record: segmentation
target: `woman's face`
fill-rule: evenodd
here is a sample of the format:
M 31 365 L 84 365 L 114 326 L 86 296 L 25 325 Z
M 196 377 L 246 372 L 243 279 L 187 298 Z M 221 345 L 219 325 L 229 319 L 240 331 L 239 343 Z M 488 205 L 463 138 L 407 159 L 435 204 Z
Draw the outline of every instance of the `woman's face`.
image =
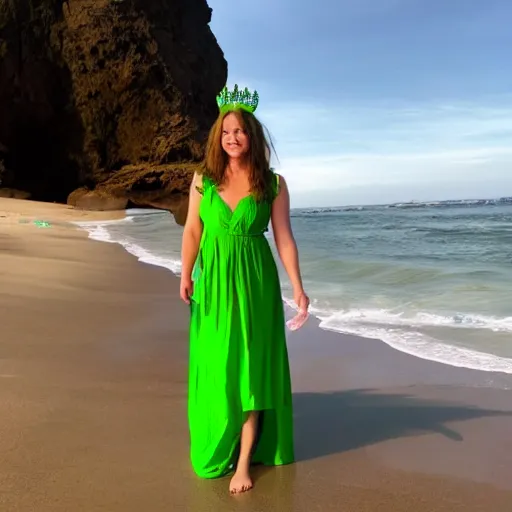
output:
M 223 149 L 231 159 L 240 159 L 246 156 L 250 148 L 250 143 L 249 138 L 246 132 L 243 128 L 236 114 L 230 113 L 223 119 L 221 144 Z

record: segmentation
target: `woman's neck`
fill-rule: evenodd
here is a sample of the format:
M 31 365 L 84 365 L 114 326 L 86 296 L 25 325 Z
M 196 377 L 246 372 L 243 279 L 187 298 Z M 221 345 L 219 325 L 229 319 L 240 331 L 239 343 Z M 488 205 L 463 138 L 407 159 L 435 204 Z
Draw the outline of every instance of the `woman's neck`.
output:
M 249 170 L 249 166 L 247 160 L 240 160 L 229 160 L 227 168 L 227 172 L 233 176 L 238 176 L 242 174 L 247 174 Z

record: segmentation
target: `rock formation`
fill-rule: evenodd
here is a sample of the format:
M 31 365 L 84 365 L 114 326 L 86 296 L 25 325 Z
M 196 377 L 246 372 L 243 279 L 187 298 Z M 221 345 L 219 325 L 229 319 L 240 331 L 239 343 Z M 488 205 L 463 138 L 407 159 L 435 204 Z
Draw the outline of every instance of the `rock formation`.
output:
M 210 28 L 211 10 L 204 0 L 0 0 L 0 139 L 6 171 L 1 186 L 27 191 L 35 199 L 70 203 L 81 206 L 101 209 L 124 204 L 148 205 L 182 211 L 192 172 L 202 158 L 204 141 L 217 113 L 215 97 L 226 82 L 227 64 Z

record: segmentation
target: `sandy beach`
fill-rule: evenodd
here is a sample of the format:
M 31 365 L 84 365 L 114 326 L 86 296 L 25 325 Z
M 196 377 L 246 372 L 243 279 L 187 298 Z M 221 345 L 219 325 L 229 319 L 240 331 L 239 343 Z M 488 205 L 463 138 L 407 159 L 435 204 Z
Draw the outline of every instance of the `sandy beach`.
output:
M 288 335 L 294 394 L 297 464 L 279 468 L 256 468 L 254 491 L 234 498 L 227 493 L 228 479 L 201 481 L 193 475 L 188 458 L 187 400 L 188 310 L 178 297 L 178 279 L 166 269 L 140 263 L 119 245 L 92 241 L 69 221 L 121 218 L 123 213 L 80 212 L 64 206 L 0 198 L 0 511 L 74 512 L 189 511 L 279 511 L 408 512 L 414 510 L 429 512 L 510 512 L 512 508 L 512 375 L 473 371 L 421 360 L 394 350 L 381 342 L 321 331 L 313 319 L 299 332 Z

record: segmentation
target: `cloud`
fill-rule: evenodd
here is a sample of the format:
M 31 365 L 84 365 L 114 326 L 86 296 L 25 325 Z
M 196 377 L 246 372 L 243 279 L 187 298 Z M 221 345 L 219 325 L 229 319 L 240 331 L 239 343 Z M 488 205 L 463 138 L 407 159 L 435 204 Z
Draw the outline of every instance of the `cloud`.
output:
M 298 194 L 335 188 L 398 186 L 413 194 L 428 184 L 432 193 L 436 190 L 442 192 L 444 184 L 475 183 L 475 197 L 483 179 L 495 191 L 508 186 L 508 193 L 512 195 L 512 179 L 508 177 L 512 166 L 512 100 L 503 97 L 476 103 L 385 104 L 347 105 L 328 106 L 311 102 L 304 104 L 293 103 L 277 104 L 261 109 L 260 118 L 267 124 L 274 136 L 280 160 L 278 167 L 289 183 L 291 191 Z
M 476 179 L 482 178 L 484 170 L 486 179 L 505 179 L 510 172 L 512 161 L 512 148 L 503 147 L 501 148 L 481 148 L 473 150 L 459 150 L 423 153 L 363 154 L 349 154 L 340 156 L 291 158 L 282 160 L 279 168 L 290 184 L 290 188 L 297 190 L 319 190 L 331 187 L 344 187 L 370 185 L 410 184 L 411 186 L 435 182 L 441 185 L 446 181 Z M 490 171 L 489 166 L 494 167 Z

